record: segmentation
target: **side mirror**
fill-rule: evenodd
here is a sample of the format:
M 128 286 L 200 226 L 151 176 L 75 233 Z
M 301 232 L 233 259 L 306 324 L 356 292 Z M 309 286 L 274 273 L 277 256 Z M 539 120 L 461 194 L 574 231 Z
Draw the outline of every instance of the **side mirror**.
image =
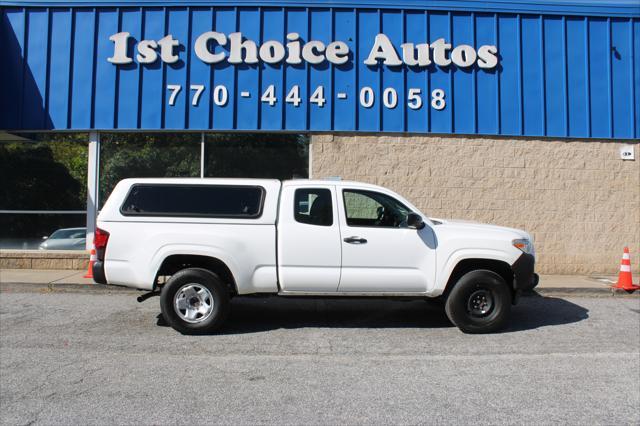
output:
M 42 239 L 43 241 L 48 239 L 48 236 L 43 236 Z
M 421 216 L 415 213 L 409 213 L 407 217 L 407 224 L 408 226 L 419 230 L 424 228 L 425 224 Z

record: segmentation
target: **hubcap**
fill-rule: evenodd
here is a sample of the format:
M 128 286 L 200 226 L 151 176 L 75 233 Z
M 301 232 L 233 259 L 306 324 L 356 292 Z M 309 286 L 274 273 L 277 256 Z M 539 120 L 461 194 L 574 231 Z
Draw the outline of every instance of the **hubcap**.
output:
M 482 289 L 478 289 L 470 295 L 467 305 L 468 312 L 475 316 L 483 317 L 490 313 L 492 309 L 494 304 L 492 295 L 488 290 Z
M 182 286 L 176 293 L 174 297 L 174 310 L 181 319 L 189 323 L 198 323 L 206 320 L 213 313 L 214 301 L 211 292 L 205 286 L 195 283 L 190 283 Z

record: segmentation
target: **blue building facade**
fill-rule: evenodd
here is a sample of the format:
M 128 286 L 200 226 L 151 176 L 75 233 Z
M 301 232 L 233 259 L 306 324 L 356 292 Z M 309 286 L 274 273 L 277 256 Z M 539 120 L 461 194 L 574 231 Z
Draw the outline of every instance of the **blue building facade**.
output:
M 426 1 L 269 1 L 157 2 L 141 1 L 54 2 L 2 2 L 0 55 L 2 59 L 0 129 L 12 131 L 58 130 L 368 132 L 634 139 L 640 135 L 640 10 L 636 1 L 587 1 L 578 6 L 570 2 L 539 0 L 534 2 Z

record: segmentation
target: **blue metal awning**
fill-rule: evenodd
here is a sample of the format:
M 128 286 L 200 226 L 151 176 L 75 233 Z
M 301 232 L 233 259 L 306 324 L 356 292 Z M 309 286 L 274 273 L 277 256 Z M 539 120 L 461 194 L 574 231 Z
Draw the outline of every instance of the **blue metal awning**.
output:
M 254 1 L 95 1 L 83 8 L 86 2 L 4 2 L 0 12 L 0 130 L 125 130 L 377 132 L 632 139 L 640 137 L 640 21 L 635 0 L 566 2 L 560 1 L 383 1 L 371 0 L 361 2 L 268 0 Z M 259 61 L 230 61 L 230 34 L 238 33 L 260 50 Z M 302 45 L 314 42 L 303 60 L 273 59 L 294 39 Z M 384 62 L 371 56 L 379 39 L 387 43 L 391 60 Z M 160 40 L 176 44 L 161 55 Z M 199 39 L 215 31 L 217 39 Z M 116 39 L 124 50 L 116 57 Z M 328 60 L 331 43 L 334 48 L 334 60 Z M 417 63 L 422 45 L 423 64 Z M 436 47 L 449 46 L 444 54 Z
M 302 1 L 296 0 L 168 0 L 164 1 L 154 0 L 65 0 L 23 0 L 2 0 L 0 6 L 41 7 L 138 7 L 145 6 L 149 7 L 198 6 L 219 6 L 304 7 L 361 8 L 386 9 L 410 9 L 462 11 L 520 13 L 620 17 L 640 17 L 640 2 L 636 0 L 587 0 L 577 1 L 555 0 L 392 0 L 363 0 L 359 1 L 327 0 Z

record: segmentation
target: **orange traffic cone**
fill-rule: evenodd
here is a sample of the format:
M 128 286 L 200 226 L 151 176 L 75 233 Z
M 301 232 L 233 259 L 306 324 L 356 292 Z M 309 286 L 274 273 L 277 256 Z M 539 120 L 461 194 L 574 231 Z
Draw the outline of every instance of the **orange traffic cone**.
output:
M 617 289 L 628 291 L 632 291 L 640 289 L 640 286 L 634 285 L 632 281 L 631 265 L 629 251 L 628 247 L 625 247 L 623 256 L 621 262 L 619 274 L 618 281 L 612 288 Z
M 96 260 L 96 251 L 97 250 L 93 249 L 91 251 L 89 264 L 87 273 L 84 276 L 84 278 L 93 278 L 93 266 Z

